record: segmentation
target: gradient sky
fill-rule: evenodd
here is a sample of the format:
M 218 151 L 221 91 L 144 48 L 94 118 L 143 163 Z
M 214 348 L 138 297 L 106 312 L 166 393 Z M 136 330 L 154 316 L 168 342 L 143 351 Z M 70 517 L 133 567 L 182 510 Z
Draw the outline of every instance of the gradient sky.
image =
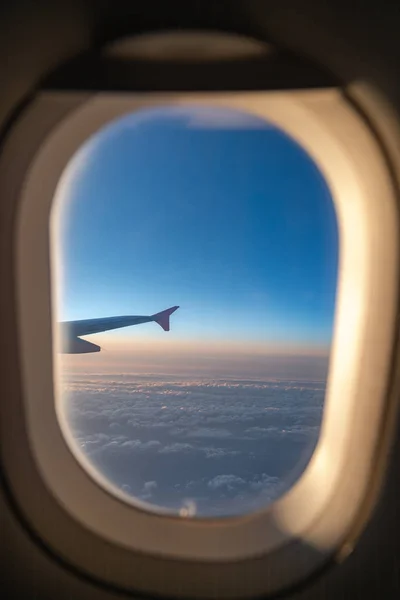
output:
M 57 318 L 64 320 L 131 314 L 151 314 L 176 304 L 182 308 L 172 317 L 172 331 L 167 335 L 153 323 L 106 334 L 110 340 L 133 338 L 155 340 L 168 335 L 175 341 L 230 342 L 273 345 L 328 346 L 332 332 L 338 256 L 338 232 L 332 200 L 325 181 L 316 166 L 301 148 L 278 129 L 251 115 L 213 107 L 166 107 L 140 111 L 113 122 L 93 137 L 72 160 L 60 185 L 67 197 L 61 212 L 62 223 L 60 239 L 63 269 L 63 292 Z

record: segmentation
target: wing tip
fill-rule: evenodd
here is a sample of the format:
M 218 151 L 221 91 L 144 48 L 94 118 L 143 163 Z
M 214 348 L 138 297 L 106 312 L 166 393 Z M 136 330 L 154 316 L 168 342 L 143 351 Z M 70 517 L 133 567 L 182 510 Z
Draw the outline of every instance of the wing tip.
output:
M 174 313 L 179 307 L 180 306 L 174 306 L 153 315 L 152 316 L 153 320 L 158 324 L 159 324 L 164 331 L 170 331 L 170 315 Z

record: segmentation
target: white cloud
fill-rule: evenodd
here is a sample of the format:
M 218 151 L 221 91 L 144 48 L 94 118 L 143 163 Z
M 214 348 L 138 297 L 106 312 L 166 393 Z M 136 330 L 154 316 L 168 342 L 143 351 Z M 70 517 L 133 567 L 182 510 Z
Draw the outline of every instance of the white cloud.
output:
M 152 440 L 144 442 L 137 440 L 128 440 L 121 443 L 120 446 L 122 448 L 133 449 L 137 449 L 141 451 L 145 451 L 158 448 L 161 446 L 161 442 L 157 440 Z
M 251 489 L 258 491 L 265 490 L 269 490 L 272 488 L 277 486 L 280 482 L 279 477 L 270 476 L 264 473 L 259 476 L 252 479 L 249 483 Z
M 140 495 L 142 500 L 150 500 L 152 497 L 154 492 L 157 490 L 158 486 L 157 482 L 153 480 L 151 480 L 145 482 L 142 489 L 141 495 Z
M 146 481 L 143 487 L 144 491 L 149 492 L 157 488 L 158 486 L 156 481 Z
M 195 448 L 191 445 L 186 443 L 175 442 L 177 443 L 170 444 L 160 449 L 159 452 L 163 454 L 167 454 L 184 452 L 189 451 L 194 449 Z
M 238 450 L 228 449 L 226 448 L 206 447 L 201 449 L 207 458 L 224 458 L 228 456 L 237 456 L 243 453 Z
M 238 486 L 242 486 L 246 485 L 246 480 L 240 477 L 236 476 L 232 474 L 223 474 L 216 476 L 207 483 L 208 487 L 215 489 L 221 488 L 223 487 L 228 489 L 232 489 Z

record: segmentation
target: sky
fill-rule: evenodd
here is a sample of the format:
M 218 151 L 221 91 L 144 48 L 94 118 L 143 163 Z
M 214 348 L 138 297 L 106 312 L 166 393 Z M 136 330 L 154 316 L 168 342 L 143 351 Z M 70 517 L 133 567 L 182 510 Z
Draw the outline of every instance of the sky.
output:
M 135 112 L 114 121 L 93 136 L 78 152 L 67 167 L 58 189 L 58 240 L 62 267 L 57 275 L 62 291 L 57 309 L 58 321 L 121 315 L 148 315 L 177 304 L 181 308 L 171 317 L 171 331 L 167 335 L 153 322 L 89 338 L 109 349 L 128 348 L 130 343 L 145 347 L 168 341 L 172 352 L 179 347 L 196 349 L 219 348 L 257 353 L 267 351 L 306 353 L 327 352 L 332 334 L 338 258 L 338 231 L 332 199 L 325 180 L 315 164 L 302 148 L 278 128 L 250 114 L 209 106 L 167 106 Z

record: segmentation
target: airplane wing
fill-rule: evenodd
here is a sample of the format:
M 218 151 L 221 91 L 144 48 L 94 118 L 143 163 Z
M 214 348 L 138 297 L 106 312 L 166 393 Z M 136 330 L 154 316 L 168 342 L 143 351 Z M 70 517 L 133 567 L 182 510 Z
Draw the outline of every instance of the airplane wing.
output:
M 101 347 L 86 340 L 81 339 L 82 336 L 98 333 L 106 331 L 135 325 L 154 321 L 158 324 L 166 331 L 170 331 L 170 315 L 178 309 L 178 305 L 149 316 L 133 315 L 110 317 L 63 322 L 59 323 L 61 343 L 60 352 L 72 354 L 82 353 L 99 352 Z

